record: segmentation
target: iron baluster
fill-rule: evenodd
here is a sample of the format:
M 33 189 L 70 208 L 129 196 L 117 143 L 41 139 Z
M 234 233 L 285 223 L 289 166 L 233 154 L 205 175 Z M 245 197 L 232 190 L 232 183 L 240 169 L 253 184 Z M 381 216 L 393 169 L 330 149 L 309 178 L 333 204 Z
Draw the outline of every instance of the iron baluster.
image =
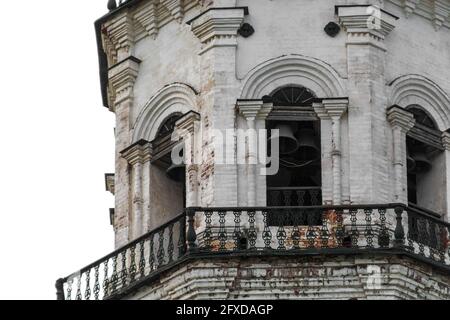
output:
M 196 249 L 197 245 L 196 244 L 197 236 L 195 228 L 195 209 L 191 208 L 186 211 L 188 219 L 188 229 L 187 234 L 188 250 L 192 251 Z
M 90 280 L 91 270 L 90 268 L 86 273 L 86 281 L 85 296 L 85 300 L 90 300 L 91 296 Z
M 357 226 L 357 216 L 358 210 L 356 209 L 350 209 L 350 213 L 351 229 L 351 239 L 353 249 L 358 247 L 359 233 Z
M 149 262 L 150 272 L 154 271 L 155 269 L 155 264 L 154 247 L 154 239 L 155 235 L 153 233 L 150 237 L 149 257 Z
M 169 237 L 168 250 L 167 248 L 168 254 L 168 263 L 169 263 L 173 262 L 174 256 L 174 247 L 173 232 L 174 226 L 172 223 L 169 227 Z
M 145 253 L 145 243 L 143 239 L 140 243 L 140 253 L 139 268 L 140 276 L 143 277 L 145 276 L 145 268 L 146 264 Z
M 308 242 L 308 247 L 310 248 L 314 248 L 315 246 L 316 234 L 314 226 L 315 224 L 316 215 L 317 211 L 316 213 L 314 210 L 307 213 L 308 225 L 307 233 L 306 237 Z
M 365 214 L 365 223 L 366 221 L 365 233 L 367 245 L 367 248 L 372 248 L 374 247 L 373 243 L 373 239 L 374 235 L 373 236 L 372 220 L 372 216 L 373 210 L 371 209 L 366 209 L 364 210 Z
M 134 244 L 130 249 L 130 266 L 129 270 L 130 282 L 134 282 L 135 280 L 137 268 L 136 267 L 136 244 Z
M 404 245 L 404 240 L 405 234 L 403 225 L 402 220 L 403 211 L 404 211 L 402 207 L 396 207 L 394 210 L 396 214 L 396 226 L 394 234 L 395 238 L 395 246 L 400 247 Z
M 184 217 L 177 223 L 179 223 L 179 227 L 180 229 L 179 233 L 178 252 L 178 257 L 180 258 L 185 254 L 186 250 L 186 237 L 185 239 L 186 233 L 186 221 Z
M 122 267 L 121 274 L 122 288 L 126 287 L 127 283 L 128 272 L 127 271 L 126 254 L 126 250 L 124 250 L 123 252 L 122 250 L 122 255 L 121 260 L 122 258 L 122 264 L 121 269 Z
M 67 294 L 66 296 L 68 301 L 72 300 L 71 294 L 72 294 L 73 279 L 72 278 L 67 281 Z
M 225 225 L 226 221 L 225 216 L 226 218 L 226 212 L 224 211 L 220 211 L 219 213 L 218 211 L 219 217 L 219 224 L 220 224 L 218 236 L 219 244 L 219 251 L 223 251 L 226 250 L 227 238 L 227 234 Z
M 284 212 L 280 212 L 277 214 L 278 220 L 278 230 L 277 232 L 278 248 L 276 249 L 281 250 L 286 250 L 285 242 L 287 238 L 287 234 L 284 226 L 285 222 L 285 217 Z
M 205 224 L 206 224 L 205 228 L 204 237 L 204 241 L 206 249 L 210 250 L 211 249 L 212 233 L 212 217 L 213 213 L 208 211 L 209 212 L 205 212 Z
M 291 197 L 292 191 L 290 190 L 286 190 L 284 191 L 283 192 L 284 201 L 283 204 L 285 206 L 291 206 Z
M 115 292 L 117 290 L 118 284 L 117 264 L 118 262 L 118 255 L 116 255 L 112 258 L 113 260 L 113 271 L 111 276 L 110 287 L 111 292 Z
M 80 274 L 77 281 L 77 289 L 76 300 L 82 300 L 81 286 L 82 282 L 82 278 L 83 274 Z
M 443 224 L 439 224 L 439 259 L 441 263 L 445 264 L 445 251 L 448 241 L 447 236 L 446 229 Z
M 248 214 L 249 225 L 250 225 L 248 233 L 250 249 L 256 249 L 257 231 L 256 233 L 255 223 L 256 219 L 255 221 L 256 212 L 254 211 L 249 211 Z
M 305 201 L 305 197 L 306 193 L 304 190 L 299 190 L 295 193 L 297 193 L 298 201 L 298 206 L 304 206 Z
M 427 237 L 426 224 L 425 220 L 421 218 L 418 218 L 417 220 L 418 226 L 418 230 L 419 234 L 418 238 L 419 250 L 419 254 L 423 256 L 425 256 L 425 245 Z
M 385 248 L 389 247 L 390 239 L 389 234 L 386 227 L 386 209 L 378 209 L 378 211 L 380 219 L 381 228 L 380 233 L 378 239 L 378 243 L 381 248 Z
M 241 212 L 239 211 L 235 211 L 233 212 L 234 216 L 235 227 L 234 234 L 235 250 L 240 250 L 242 249 L 241 242 Z
M 104 274 L 103 287 L 104 295 L 106 298 L 109 294 L 109 285 L 108 276 L 109 278 L 108 271 L 108 264 L 109 260 L 107 259 L 104 263 Z
M 99 270 L 100 268 L 100 264 L 98 264 L 94 269 L 94 278 L 95 276 L 94 282 L 94 286 L 93 290 L 94 294 L 94 298 L 95 300 L 99 300 L 100 290 L 100 279 L 99 281 L 100 274 Z
M 336 216 L 336 238 L 337 246 L 340 248 L 344 246 L 344 233 L 343 218 L 343 214 L 342 210 L 338 209 L 334 212 Z
M 265 249 L 271 249 L 272 237 L 272 233 L 268 224 L 268 213 L 267 211 L 263 211 L 263 221 L 264 225 L 263 238 L 265 246 Z
M 165 231 L 164 229 L 159 232 L 159 248 L 157 253 L 158 267 L 160 267 L 164 265 L 165 263 L 165 258 L 164 239 L 164 231 Z
M 65 300 L 64 291 L 64 279 L 58 279 L 55 285 L 57 292 L 56 291 L 57 301 L 61 301 Z

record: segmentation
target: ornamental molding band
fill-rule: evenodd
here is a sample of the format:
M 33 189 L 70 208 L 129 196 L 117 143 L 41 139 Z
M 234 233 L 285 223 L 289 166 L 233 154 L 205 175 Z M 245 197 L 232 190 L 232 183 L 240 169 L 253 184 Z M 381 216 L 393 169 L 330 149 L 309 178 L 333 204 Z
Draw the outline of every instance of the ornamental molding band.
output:
M 434 27 L 436 31 L 440 30 L 443 27 L 450 28 L 450 0 L 390 0 L 388 1 L 398 6 L 403 8 L 405 13 L 405 17 L 408 18 L 414 14 L 422 17 L 432 22 Z
M 314 92 L 316 96 L 325 98 L 342 97 L 347 96 L 346 82 L 330 65 L 320 60 L 300 55 L 288 55 L 269 60 L 259 65 L 249 72 L 243 81 L 244 85 L 241 95 L 241 99 L 260 99 L 266 95 L 270 95 L 276 90 L 282 87 L 294 84 L 303 86 Z
M 244 21 L 244 16 L 248 13 L 248 9 L 243 7 L 239 8 L 238 7 L 224 8 L 211 8 L 187 23 L 191 25 L 191 30 L 204 46 L 201 53 L 203 53 L 214 47 L 237 47 L 237 40 L 238 32 Z
M 107 55 L 109 65 L 112 65 L 121 60 L 120 54 L 122 53 L 122 59 L 128 54 L 133 54 L 135 43 L 148 36 L 156 38 L 160 29 L 172 21 L 176 21 L 181 24 L 186 12 L 200 5 L 201 7 L 205 6 L 204 1 L 198 0 L 146 0 L 137 5 L 133 6 L 129 8 L 125 6 L 119 8 L 106 17 L 107 20 L 101 25 L 102 41 L 103 48 Z
M 140 60 L 132 56 L 130 56 L 120 62 L 109 69 L 108 76 L 109 80 L 108 87 L 108 101 L 111 111 L 115 111 L 117 105 L 126 100 L 133 98 L 133 91 L 134 85 L 138 75 L 139 70 Z
M 413 74 L 402 76 L 394 80 L 390 85 L 390 97 L 389 99 L 390 105 L 397 105 L 403 108 L 413 105 L 417 105 L 420 106 L 430 113 L 436 122 L 439 128 L 439 130 L 444 131 L 450 127 L 450 98 L 445 91 L 432 81 L 425 77 L 418 75 Z
M 153 141 L 161 124 L 171 115 L 175 113 L 187 114 L 190 111 L 198 111 L 197 102 L 197 92 L 188 85 L 180 83 L 174 83 L 163 88 L 154 95 L 145 106 L 139 115 L 133 128 L 133 141 L 138 141 L 142 139 Z
M 398 18 L 384 10 L 378 8 L 374 6 L 367 5 L 367 6 L 356 5 L 354 6 L 336 6 L 336 13 L 339 19 L 339 22 L 347 33 L 348 35 L 347 45 L 371 45 L 379 48 L 385 51 L 386 49 L 383 41 L 388 34 L 395 28 L 395 23 Z

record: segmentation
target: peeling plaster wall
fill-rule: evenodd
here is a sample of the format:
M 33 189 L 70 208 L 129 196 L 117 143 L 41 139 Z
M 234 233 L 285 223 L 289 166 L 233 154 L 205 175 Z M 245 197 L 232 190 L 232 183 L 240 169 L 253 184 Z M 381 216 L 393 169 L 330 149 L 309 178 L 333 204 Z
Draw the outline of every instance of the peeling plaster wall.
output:
M 181 266 L 166 273 L 156 280 L 129 295 L 124 299 L 143 300 L 160 300 L 212 299 L 223 300 L 246 299 L 265 299 L 270 300 L 285 299 L 303 300 L 330 299 L 342 300 L 357 299 L 363 300 L 378 299 L 394 300 L 409 299 L 450 299 L 450 276 L 442 274 L 426 265 L 421 264 L 407 258 L 362 256 L 356 257 L 337 257 L 294 258 L 252 258 L 244 259 L 232 258 L 212 261 L 200 260 Z

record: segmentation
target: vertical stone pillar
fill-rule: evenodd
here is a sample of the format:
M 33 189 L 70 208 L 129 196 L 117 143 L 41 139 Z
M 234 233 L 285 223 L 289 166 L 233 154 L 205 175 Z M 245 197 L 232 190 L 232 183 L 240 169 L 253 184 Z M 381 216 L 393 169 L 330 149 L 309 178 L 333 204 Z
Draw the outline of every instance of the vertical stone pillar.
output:
M 446 188 L 445 192 L 446 196 L 446 211 L 445 209 L 446 214 L 444 218 L 448 223 L 450 220 L 450 133 L 448 129 L 447 131 L 443 132 L 442 137 L 442 142 L 445 149 L 445 168 L 446 172 L 443 174 L 445 174 Z
M 191 111 L 176 122 L 175 131 L 175 135 L 182 139 L 184 143 L 184 152 L 186 168 L 186 208 L 199 206 L 199 194 L 198 190 L 199 186 L 199 164 L 201 160 L 199 157 L 199 153 L 201 141 L 201 136 L 199 135 L 200 123 L 200 116 L 198 113 Z
M 407 165 L 406 158 L 407 160 L 406 147 L 406 134 L 415 124 L 414 116 L 409 112 L 398 106 L 393 106 L 387 110 L 387 118 L 392 128 L 393 142 L 393 161 L 395 178 L 394 179 L 395 186 L 394 187 L 395 193 L 394 198 L 395 202 L 407 204 L 408 203 L 407 188 Z
M 258 130 L 265 129 L 265 121 L 272 109 L 273 105 L 271 104 L 266 104 L 261 100 L 238 100 L 237 104 L 240 114 L 245 118 L 247 125 L 247 136 L 245 149 L 247 172 L 247 205 L 250 207 L 261 205 L 266 205 L 265 201 L 263 204 L 261 200 L 265 199 L 265 189 L 258 188 L 259 184 L 263 183 L 265 186 L 265 176 L 262 180 L 257 169 L 262 167 L 258 157 L 259 147 Z M 261 195 L 257 190 L 261 190 Z
M 148 188 L 144 185 L 144 181 L 148 183 L 150 170 L 144 170 L 144 168 L 148 168 L 151 158 L 151 146 L 149 142 L 145 140 L 141 140 L 121 152 L 122 157 L 128 162 L 131 167 L 131 183 L 132 181 L 131 190 L 131 210 L 130 217 L 131 225 L 129 229 L 129 241 L 137 238 L 146 232 L 149 220 L 148 212 L 145 208 L 145 200 L 150 195 L 146 193 Z
M 350 104 L 348 110 L 349 133 L 350 189 L 350 202 L 355 203 L 386 203 L 389 199 L 389 160 L 385 150 L 387 140 L 385 127 L 387 127 L 386 115 L 387 101 L 385 71 L 385 62 L 386 50 L 384 39 L 394 29 L 397 18 L 385 11 L 369 5 L 356 5 L 352 6 L 337 6 L 336 10 L 340 23 L 348 34 L 346 43 L 347 51 L 348 91 Z
M 323 99 L 321 103 L 314 103 L 313 106 L 317 114 L 321 120 L 322 135 L 326 135 L 329 131 L 331 126 L 331 141 L 329 137 L 323 137 L 322 141 L 326 145 L 322 145 L 322 149 L 329 151 L 331 156 L 332 177 L 332 201 L 333 205 L 342 205 L 342 172 L 341 159 L 342 155 L 341 142 L 341 119 L 343 115 L 348 109 L 348 98 L 330 98 L 328 99 Z M 324 179 L 323 184 L 328 182 L 329 177 L 324 177 L 331 173 L 326 171 L 326 168 L 323 173 Z M 328 157 L 326 155 L 322 161 L 323 162 L 327 161 Z M 324 168 L 329 167 L 326 162 Z
M 202 113 L 205 151 L 203 156 L 205 160 L 201 167 L 202 205 L 209 206 L 237 206 L 237 164 L 226 163 L 235 159 L 235 142 L 229 141 L 225 149 L 225 162 L 221 164 L 216 161 L 219 156 L 217 150 L 214 150 L 218 143 L 222 143 L 221 138 L 227 136 L 227 130 L 234 130 L 236 117 L 235 110 L 236 98 L 239 94 L 240 84 L 236 76 L 236 63 L 237 33 L 244 20 L 247 9 L 240 7 L 234 7 L 235 1 L 224 1 L 218 4 L 222 7 L 212 7 L 189 22 L 193 33 L 201 42 L 200 58 L 201 86 L 200 90 L 201 94 L 199 103 L 202 107 Z

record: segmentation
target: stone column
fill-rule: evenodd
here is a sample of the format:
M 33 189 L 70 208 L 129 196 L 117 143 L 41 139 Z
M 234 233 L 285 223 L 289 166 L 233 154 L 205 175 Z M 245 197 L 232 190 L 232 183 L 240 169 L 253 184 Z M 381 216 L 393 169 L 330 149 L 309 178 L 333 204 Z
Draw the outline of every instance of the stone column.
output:
M 134 46 L 135 41 L 134 37 L 132 17 L 128 10 L 124 10 L 105 23 L 102 27 L 102 44 L 108 60 L 108 104 L 110 111 L 115 112 L 116 116 L 115 141 L 116 141 L 115 204 L 115 242 L 117 248 L 126 244 L 129 240 L 128 227 L 129 229 L 129 209 L 130 205 L 128 164 L 126 160 L 121 157 L 120 151 L 129 146 L 132 140 L 130 132 L 131 124 L 130 115 L 133 105 L 133 90 L 139 69 L 140 60 L 133 56 Z
M 407 165 L 406 158 L 407 160 L 406 147 L 406 134 L 415 124 L 414 116 L 409 112 L 398 106 L 393 106 L 387 110 L 387 118 L 392 127 L 393 143 L 393 161 L 395 178 L 394 181 L 395 185 L 394 189 L 395 191 L 394 200 L 395 202 L 407 204 L 408 202 L 407 189 Z
M 322 149 L 326 150 L 330 150 L 332 162 L 332 184 L 333 188 L 332 195 L 332 199 L 333 205 L 342 205 L 342 172 L 341 159 L 342 155 L 341 142 L 341 119 L 343 115 L 348 109 L 348 98 L 330 98 L 328 99 L 323 99 L 321 103 L 314 103 L 313 106 L 317 114 L 321 120 L 321 127 L 325 130 L 327 126 L 331 126 L 331 146 L 322 146 Z M 325 137 L 321 140 L 329 143 L 330 140 Z M 323 130 L 322 135 L 326 135 L 327 131 Z M 325 182 L 326 184 L 327 177 L 325 177 Z M 324 175 L 328 173 L 325 171 Z
M 450 134 L 449 130 L 448 130 L 442 133 L 442 142 L 445 149 L 445 167 L 446 173 L 445 171 L 446 191 L 445 190 L 446 197 L 446 211 L 445 209 L 446 214 L 444 218 L 448 223 L 450 220 Z
M 236 117 L 235 110 L 236 99 L 240 91 L 240 84 L 236 76 L 236 55 L 238 31 L 244 20 L 247 8 L 235 7 L 237 1 L 222 1 L 206 11 L 189 22 L 193 33 L 201 42 L 200 59 L 201 82 L 199 103 L 202 107 L 204 150 L 203 158 L 205 159 L 201 167 L 202 205 L 209 206 L 237 206 L 238 199 L 237 192 L 237 165 L 228 163 L 221 164 L 216 161 L 219 155 L 215 148 L 220 139 L 219 135 L 225 137 L 230 130 L 234 130 Z M 230 160 L 235 158 L 235 145 L 227 145 L 225 159 Z M 230 144 L 234 142 L 226 141 Z
M 130 240 L 136 239 L 147 231 L 147 228 L 149 221 L 148 211 L 144 208 L 145 200 L 149 195 L 143 191 L 149 189 L 144 186 L 144 181 L 149 182 L 149 170 L 144 170 L 144 168 L 148 168 L 151 158 L 151 146 L 149 142 L 145 140 L 141 140 L 128 148 L 121 152 L 123 158 L 128 162 L 131 167 L 132 176 L 131 197 L 132 201 L 130 219 L 132 223 L 129 233 Z
M 264 129 L 261 125 L 257 126 L 257 122 L 263 123 L 272 109 L 272 104 L 266 104 L 261 100 L 239 100 L 237 104 L 240 114 L 245 118 L 247 125 L 246 157 L 247 171 L 247 206 L 252 207 L 262 204 L 258 200 L 264 195 L 258 194 L 257 182 L 261 183 L 260 175 L 256 170 L 262 166 L 258 161 L 258 133 L 257 129 Z
M 200 125 L 200 116 L 198 113 L 191 111 L 176 122 L 174 138 L 182 139 L 184 143 L 184 152 L 186 168 L 186 207 L 198 207 L 200 203 L 199 200 L 198 186 L 199 182 L 199 164 L 201 160 L 199 157 L 199 144 L 201 141 L 199 133 Z
M 387 203 L 390 198 L 389 160 L 385 150 L 387 142 L 386 129 L 387 125 L 386 116 L 387 101 L 385 71 L 386 48 L 384 40 L 395 27 L 396 17 L 385 11 L 369 5 L 356 5 L 352 6 L 337 6 L 336 10 L 340 23 L 347 34 L 347 58 L 349 106 L 348 110 L 349 142 L 349 161 L 351 165 L 349 174 L 350 196 L 350 201 L 355 204 L 380 203 Z

